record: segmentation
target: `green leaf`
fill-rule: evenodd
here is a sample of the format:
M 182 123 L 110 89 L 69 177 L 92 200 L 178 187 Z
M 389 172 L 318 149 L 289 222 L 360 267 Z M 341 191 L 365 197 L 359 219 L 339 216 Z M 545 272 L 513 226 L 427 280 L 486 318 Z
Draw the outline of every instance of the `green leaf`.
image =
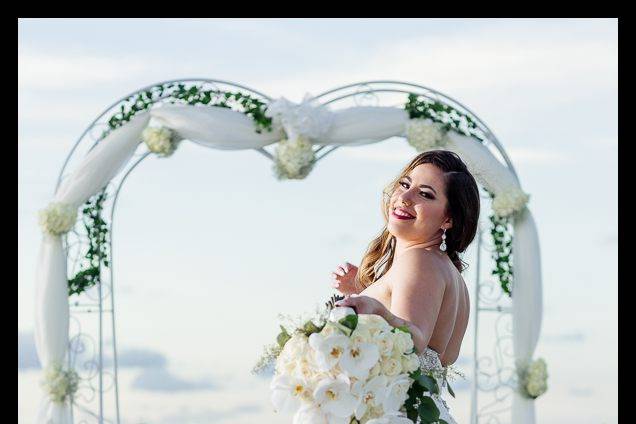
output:
M 440 412 L 432 398 L 428 397 L 424 397 L 420 400 L 420 404 L 418 408 L 418 413 L 423 423 L 433 423 L 439 420 Z
M 404 332 L 410 334 L 411 334 L 410 330 L 409 330 L 408 326 L 404 325 L 404 326 L 395 327 L 394 330 L 395 333 L 395 330 Z
M 291 337 L 285 328 L 281 325 L 280 328 L 281 328 L 281 332 L 277 337 L 277 342 L 280 347 L 283 348 L 286 343 Z
M 314 333 L 320 332 L 320 328 L 314 324 L 314 322 L 310 320 L 308 320 L 303 326 L 303 332 L 308 336 Z
M 449 394 L 454 398 L 455 398 L 455 394 L 450 385 L 448 381 L 449 380 L 446 380 L 446 384 Z
M 353 315 L 348 315 L 338 321 L 338 323 L 339 323 L 344 326 L 353 331 L 357 326 L 358 321 L 358 317 L 357 314 L 351 314 Z
M 436 379 L 428 375 L 424 374 L 417 378 L 418 383 L 430 392 L 435 394 L 439 394 L 439 387 L 437 383 Z

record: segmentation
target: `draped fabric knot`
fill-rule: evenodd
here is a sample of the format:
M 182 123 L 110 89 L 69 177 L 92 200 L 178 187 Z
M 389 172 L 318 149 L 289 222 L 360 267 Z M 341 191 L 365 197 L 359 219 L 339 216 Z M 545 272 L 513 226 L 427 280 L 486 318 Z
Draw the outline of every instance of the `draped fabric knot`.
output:
M 327 134 L 330 129 L 333 122 L 333 113 L 325 106 L 312 104 L 312 96 L 307 93 L 300 104 L 289 101 L 284 96 L 270 103 L 265 113 L 269 117 L 273 119 L 275 126 L 282 126 L 287 134 L 287 139 L 295 139 L 300 136 L 308 138 L 312 140 L 320 140 Z

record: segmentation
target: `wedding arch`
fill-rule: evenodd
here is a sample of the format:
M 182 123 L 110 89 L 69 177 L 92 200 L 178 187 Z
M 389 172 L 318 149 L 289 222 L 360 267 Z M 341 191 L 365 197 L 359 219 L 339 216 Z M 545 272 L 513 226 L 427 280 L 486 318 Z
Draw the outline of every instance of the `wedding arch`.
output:
M 42 423 L 93 422 L 120 422 L 114 292 L 113 225 L 118 196 L 128 176 L 148 155 L 170 156 L 183 139 L 211 148 L 230 150 L 253 149 L 273 162 L 274 175 L 280 180 L 305 178 L 320 160 L 339 147 L 381 142 L 393 137 L 404 137 L 416 151 L 445 148 L 460 155 L 478 181 L 491 212 L 487 219 L 481 219 L 475 246 L 476 257 L 473 279 L 473 333 L 471 423 L 492 422 L 534 423 L 534 399 L 545 390 L 545 366 L 536 374 L 533 356 L 539 335 L 542 315 L 541 263 L 536 226 L 512 163 L 496 136 L 477 115 L 454 99 L 428 87 L 397 81 L 370 81 L 342 86 L 294 103 L 284 98 L 274 99 L 258 91 L 232 82 L 200 78 L 168 81 L 141 88 L 108 106 L 81 134 L 62 166 L 51 203 L 39 213 L 43 236 L 37 264 L 35 311 L 35 342 L 43 373 L 44 396 L 36 419 Z M 494 331 L 479 331 L 488 317 L 493 317 Z M 484 277 L 483 267 L 490 260 L 490 278 Z M 479 341 L 486 338 L 491 347 L 485 350 Z

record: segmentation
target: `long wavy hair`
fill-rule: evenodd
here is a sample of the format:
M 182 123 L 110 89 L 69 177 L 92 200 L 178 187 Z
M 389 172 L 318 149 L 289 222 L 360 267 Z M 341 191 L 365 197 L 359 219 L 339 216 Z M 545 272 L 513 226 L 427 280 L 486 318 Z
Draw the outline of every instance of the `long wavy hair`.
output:
M 394 259 L 396 239 L 387 229 L 391 197 L 401 179 L 410 173 L 416 166 L 429 163 L 437 167 L 444 173 L 445 187 L 445 194 L 448 201 L 446 213 L 452 218 L 452 228 L 448 229 L 446 233 L 447 254 L 460 273 L 465 269 L 466 265 L 459 256 L 470 245 L 476 234 L 480 210 L 480 201 L 477 183 L 459 156 L 453 152 L 442 150 L 432 150 L 417 155 L 383 191 L 383 197 L 381 207 L 384 218 L 385 224 L 379 235 L 371 241 L 363 258 L 356 277 L 358 283 L 366 287 L 376 281 L 390 269 Z

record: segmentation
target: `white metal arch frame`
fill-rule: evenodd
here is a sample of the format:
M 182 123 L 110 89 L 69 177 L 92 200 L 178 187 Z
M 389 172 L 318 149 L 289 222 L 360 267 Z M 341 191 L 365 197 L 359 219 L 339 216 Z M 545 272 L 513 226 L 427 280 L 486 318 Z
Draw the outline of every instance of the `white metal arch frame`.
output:
M 68 364 L 80 372 L 83 381 L 71 409 L 78 422 L 120 422 L 118 374 L 112 253 L 114 220 L 118 197 L 128 176 L 150 153 L 142 152 L 136 155 L 108 185 L 109 235 L 108 245 L 111 257 L 110 267 L 102 270 L 103 276 L 100 284 L 80 296 L 71 305 L 73 331 L 69 347 Z M 509 360 L 512 356 L 503 344 L 510 340 L 510 325 L 504 328 L 500 323 L 505 321 L 510 312 L 509 302 L 493 281 L 484 283 L 480 277 L 481 251 L 487 247 L 482 238 L 483 228 L 479 229 L 476 247 L 477 256 L 474 292 L 474 342 L 472 382 L 471 423 L 486 422 L 491 423 L 509 420 L 509 406 L 504 405 L 513 389 L 515 376 Z M 311 97 L 310 101 L 325 105 L 334 106 L 350 101 L 356 104 L 380 102 L 379 95 L 415 94 L 446 104 L 471 117 L 484 136 L 485 144 L 496 153 L 515 178 L 517 177 L 513 164 L 496 136 L 478 116 L 461 103 L 442 93 L 424 86 L 397 81 L 382 80 L 363 82 L 342 86 Z M 106 125 L 105 119 L 115 113 L 120 105 L 137 94 L 157 86 L 172 83 L 194 84 L 221 90 L 241 90 L 267 103 L 272 100 L 269 96 L 248 87 L 227 81 L 201 78 L 188 78 L 160 82 L 137 90 L 118 100 L 105 109 L 84 131 L 73 146 L 65 160 L 56 182 L 56 192 L 72 161 L 79 159 L 101 141 L 101 131 Z M 495 352 L 492 357 L 479 355 L 478 325 L 484 312 L 495 312 L 498 316 L 495 329 Z M 71 271 L 78 266 L 82 244 L 85 236 L 75 229 L 65 239 Z M 315 149 L 318 161 L 340 146 L 323 145 Z M 97 342 L 82 327 L 88 320 L 86 316 L 96 317 L 91 324 L 95 327 Z M 479 392 L 494 394 L 494 399 L 481 407 Z M 108 331 L 111 337 L 111 357 L 106 356 L 106 345 Z M 258 152 L 272 160 L 274 155 L 264 148 L 257 148 Z M 171 97 L 165 95 L 154 103 L 159 103 Z M 107 408 L 112 405 L 113 414 L 106 414 Z M 108 317 L 110 321 L 109 328 L 104 327 Z M 104 405 L 108 398 L 111 405 Z M 486 383 L 480 383 L 485 377 Z

